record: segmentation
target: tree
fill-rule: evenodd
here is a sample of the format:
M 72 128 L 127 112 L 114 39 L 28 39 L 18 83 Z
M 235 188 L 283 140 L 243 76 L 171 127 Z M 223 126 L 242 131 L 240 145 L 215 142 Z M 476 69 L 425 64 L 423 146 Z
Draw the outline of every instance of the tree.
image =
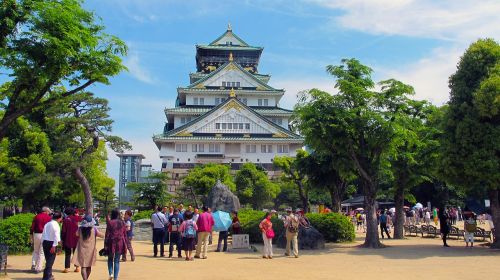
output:
M 137 207 L 141 207 L 147 209 L 154 209 L 159 206 L 165 205 L 171 198 L 171 196 L 168 192 L 168 186 L 167 182 L 168 178 L 168 174 L 163 172 L 153 172 L 147 177 L 146 177 L 144 182 L 137 182 L 129 183 L 125 186 L 134 192 L 133 199 L 134 202 Z
M 440 131 L 438 127 L 440 119 L 439 116 L 441 111 L 434 106 L 425 101 L 406 100 L 406 107 L 400 108 L 399 113 L 395 115 L 397 126 L 396 135 L 395 137 L 398 142 L 395 152 L 389 158 L 392 174 L 392 190 L 394 197 L 396 212 L 394 226 L 394 239 L 404 239 L 404 234 L 403 229 L 405 216 L 404 209 L 404 200 L 410 195 L 409 191 L 414 187 L 426 180 L 431 180 L 435 174 L 437 163 L 439 144 L 438 139 Z M 413 89 L 407 89 L 408 93 Z
M 468 189 L 483 188 L 488 192 L 494 224 L 500 226 L 500 171 L 500 111 L 500 45 L 494 39 L 480 39 L 472 44 L 461 58 L 457 66 L 457 71 L 449 78 L 450 98 L 445 116 L 443 137 L 441 138 L 443 175 L 448 183 L 463 187 Z M 495 248 L 500 248 L 500 230 L 495 230 L 495 241 L 491 246 Z
M 235 185 L 229 172 L 230 171 L 229 166 L 225 165 L 212 163 L 207 164 L 194 166 L 196 168 L 191 169 L 186 177 L 182 181 L 183 187 L 189 190 L 190 195 L 192 195 L 195 201 L 195 205 L 198 205 L 197 201 L 196 196 L 201 196 L 201 201 L 205 201 L 210 191 L 215 185 L 219 180 L 225 185 L 233 192 L 236 190 Z
M 11 79 L 0 86 L 0 104 L 5 110 L 0 120 L 0 140 L 6 136 L 8 127 L 14 123 L 16 119 L 31 112 L 37 108 L 45 107 L 67 97 L 81 92 L 94 83 L 109 84 L 109 78 L 116 75 L 126 68 L 122 64 L 120 56 L 125 55 L 127 50 L 126 45 L 119 39 L 104 33 L 104 27 L 96 22 L 94 13 L 84 10 L 81 6 L 81 0 L 4 0 L 0 7 L 0 68 L 6 69 Z
M 282 174 L 281 177 L 283 181 L 288 181 L 292 182 L 296 185 L 303 209 L 308 214 L 310 207 L 309 208 L 308 187 L 308 182 L 306 177 L 304 173 L 300 169 L 300 162 L 303 158 L 307 157 L 307 153 L 303 150 L 297 150 L 296 158 L 287 156 L 278 157 L 278 156 L 273 159 L 273 164 L 282 170 Z
M 306 144 L 316 151 L 328 153 L 334 152 L 350 159 L 360 180 L 364 195 L 367 215 L 367 232 L 364 247 L 378 248 L 382 246 L 379 240 L 376 210 L 376 195 L 383 177 L 389 166 L 387 155 L 392 153 L 396 144 L 394 140 L 395 130 L 394 114 L 404 104 L 409 93 L 405 91 L 406 87 L 399 87 L 399 83 L 394 80 L 383 81 L 380 83 L 386 92 L 390 90 L 392 94 L 385 94 L 373 91 L 375 85 L 371 78 L 372 69 L 363 65 L 355 59 L 343 59 L 341 65 L 337 66 L 329 65 L 326 70 L 337 79 L 335 86 L 340 94 L 334 95 L 315 89 L 302 96 L 296 108 L 300 116 L 299 125 L 300 131 L 305 137 Z
M 73 175 L 81 186 L 85 199 L 85 206 L 87 213 L 92 214 L 93 210 L 93 201 L 92 190 L 85 169 L 93 159 L 94 152 L 97 152 L 102 142 L 106 143 L 113 150 L 117 152 L 123 152 L 124 149 L 131 149 L 130 144 L 119 137 L 110 134 L 113 122 L 109 117 L 108 113 L 110 109 L 107 100 L 100 98 L 94 97 L 92 93 L 86 92 L 82 92 L 69 97 L 59 102 L 45 111 L 50 115 L 57 116 L 50 119 L 47 125 L 47 131 L 50 131 L 54 146 L 63 148 L 56 151 L 59 164 L 65 164 L 65 170 L 71 170 Z
M 331 207 L 334 212 L 341 212 L 341 203 L 347 193 L 349 186 L 349 181 L 352 181 L 355 177 L 351 170 L 344 169 L 349 165 L 350 161 L 347 159 L 343 159 L 334 153 L 322 154 L 318 152 L 313 152 L 308 156 L 301 159 L 298 164 L 300 171 L 308 175 L 307 177 L 311 186 L 318 190 L 324 191 L 325 190 L 329 192 Z
M 274 199 L 278 194 L 280 190 L 278 185 L 271 182 L 263 169 L 259 169 L 254 163 L 245 163 L 236 174 L 235 179 L 237 196 L 243 204 L 250 204 L 255 209 L 261 209 Z

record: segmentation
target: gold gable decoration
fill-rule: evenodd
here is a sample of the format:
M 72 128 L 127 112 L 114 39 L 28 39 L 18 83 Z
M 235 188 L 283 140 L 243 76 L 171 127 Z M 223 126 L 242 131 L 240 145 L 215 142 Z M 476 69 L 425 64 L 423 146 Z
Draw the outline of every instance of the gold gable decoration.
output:
M 233 108 L 238 111 L 241 111 L 242 108 L 243 107 L 234 100 L 231 100 L 225 107 L 225 112 L 226 112 Z
M 282 132 L 278 132 L 274 134 L 271 136 L 274 138 L 288 138 L 290 137 L 286 134 Z
M 186 130 L 182 130 L 182 131 L 176 134 L 175 135 L 175 136 L 182 137 L 192 137 L 193 135 L 194 134 L 190 133 Z
M 236 92 L 235 94 L 234 88 L 231 88 L 229 95 L 229 97 L 233 97 L 232 98 L 236 97 Z
M 231 51 L 229 54 L 229 61 L 232 62 L 233 60 L 233 55 Z

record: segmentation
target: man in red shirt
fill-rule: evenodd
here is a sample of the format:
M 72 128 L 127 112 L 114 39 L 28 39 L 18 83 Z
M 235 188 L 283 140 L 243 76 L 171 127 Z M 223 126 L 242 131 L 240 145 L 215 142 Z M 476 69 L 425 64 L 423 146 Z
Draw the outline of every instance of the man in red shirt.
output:
M 51 210 L 47 207 L 43 207 L 41 210 L 33 219 L 30 231 L 32 244 L 33 244 L 32 265 L 31 270 L 36 273 L 40 273 L 43 269 L 43 262 L 45 258 L 44 255 L 42 245 L 42 234 L 45 224 L 51 221 L 51 216 L 50 218 Z
M 195 258 L 199 258 L 206 259 L 207 255 L 208 248 L 209 236 L 212 231 L 212 228 L 215 222 L 214 221 L 213 216 L 209 213 L 208 209 L 205 205 L 202 209 L 204 211 L 199 216 L 197 221 L 198 233 L 197 231 L 198 237 L 198 242 L 196 247 L 196 251 Z

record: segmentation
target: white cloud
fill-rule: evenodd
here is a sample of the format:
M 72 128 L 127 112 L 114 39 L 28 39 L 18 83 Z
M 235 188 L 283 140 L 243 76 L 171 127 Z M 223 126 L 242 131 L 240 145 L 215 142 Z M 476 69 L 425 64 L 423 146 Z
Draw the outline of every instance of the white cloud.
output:
M 156 81 L 149 71 L 145 68 L 142 66 L 141 61 L 139 55 L 135 52 L 131 52 L 124 60 L 123 64 L 128 68 L 128 73 L 136 79 L 145 83 L 152 84 L 156 83 Z
M 327 74 L 325 74 L 324 77 L 299 77 L 273 78 L 272 82 L 272 86 L 276 88 L 281 88 L 285 89 L 285 93 L 280 102 L 280 107 L 289 109 L 293 109 L 294 106 L 297 102 L 297 93 L 305 90 L 309 90 L 315 88 L 328 92 L 333 93 L 334 91 L 334 82 L 333 78 L 328 78 Z
M 436 49 L 428 56 L 419 60 L 415 63 L 394 69 L 376 69 L 376 71 L 383 79 L 394 78 L 402 81 L 413 86 L 416 92 L 415 98 L 428 100 L 437 105 L 442 105 L 448 101 L 449 97 L 448 77 L 456 71 L 456 65 L 460 57 L 465 50 L 464 48 L 453 48 L 440 48 Z
M 373 34 L 383 34 L 458 40 L 473 40 L 479 37 L 491 36 L 498 38 L 500 33 L 500 5 L 498 0 L 471 1 L 467 0 L 445 0 L 441 1 L 429 0 L 353 0 L 349 1 L 339 0 L 305 0 L 331 9 L 344 11 L 342 15 L 332 17 L 333 24 L 360 31 Z

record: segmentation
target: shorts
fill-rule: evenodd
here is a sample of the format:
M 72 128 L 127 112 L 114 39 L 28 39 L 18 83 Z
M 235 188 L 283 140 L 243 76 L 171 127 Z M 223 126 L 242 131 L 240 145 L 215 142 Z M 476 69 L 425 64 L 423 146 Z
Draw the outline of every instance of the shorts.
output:
M 474 241 L 474 233 L 465 232 L 464 235 L 465 242 L 469 242 L 473 243 Z

